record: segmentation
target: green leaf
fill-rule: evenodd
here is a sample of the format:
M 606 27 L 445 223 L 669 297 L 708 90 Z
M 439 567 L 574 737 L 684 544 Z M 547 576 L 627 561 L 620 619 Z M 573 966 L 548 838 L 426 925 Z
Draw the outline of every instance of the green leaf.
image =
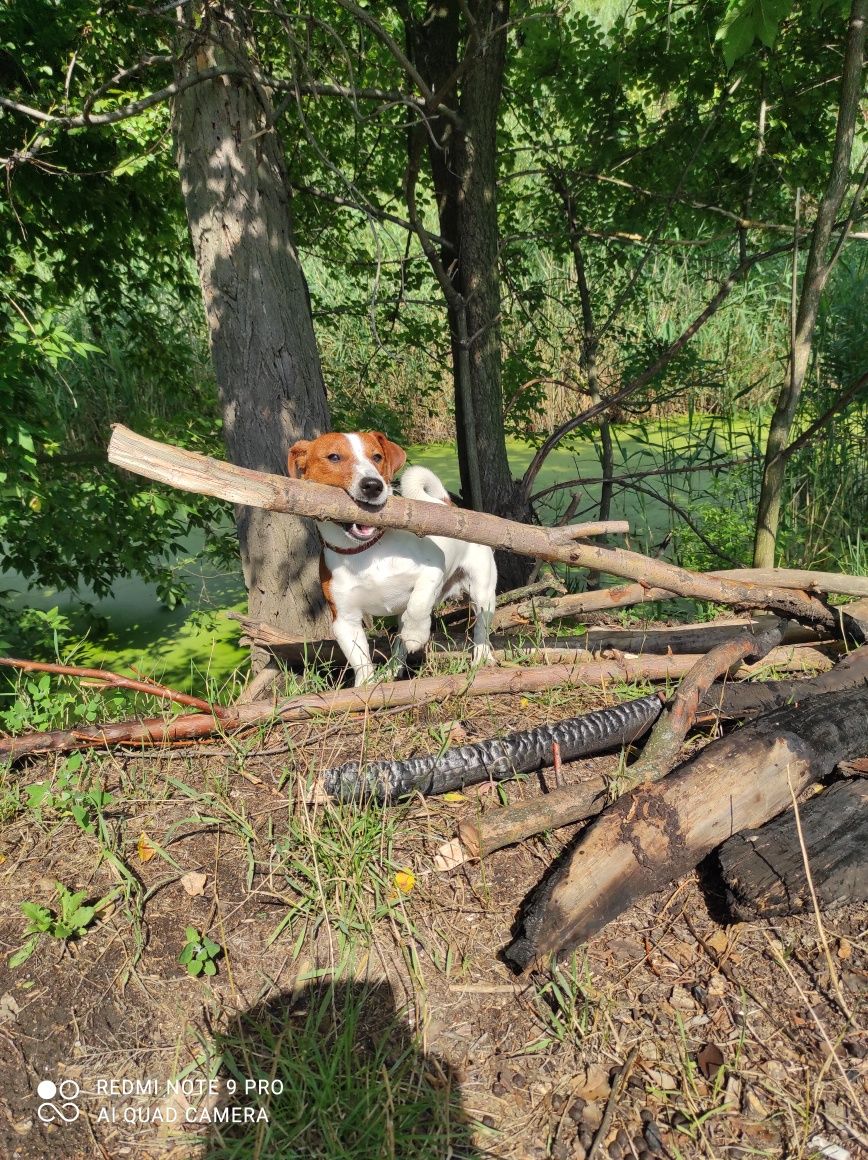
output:
M 39 936 L 35 935 L 26 943 L 9 957 L 8 962 L 8 968 L 13 969 L 24 963 L 33 953 L 39 941 Z
M 732 68 L 736 61 L 748 53 L 757 39 L 767 48 L 773 47 L 781 23 L 791 12 L 794 0 L 730 0 L 726 13 L 716 35 L 716 40 L 722 42 L 723 55 L 728 68 Z

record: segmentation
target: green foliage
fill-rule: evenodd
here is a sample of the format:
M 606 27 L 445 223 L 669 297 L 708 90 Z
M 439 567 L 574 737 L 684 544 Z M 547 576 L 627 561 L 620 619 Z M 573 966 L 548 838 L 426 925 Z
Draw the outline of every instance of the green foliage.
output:
M 222 955 L 223 951 L 219 944 L 200 933 L 195 927 L 190 926 L 185 929 L 185 944 L 179 956 L 178 961 L 185 966 L 189 975 L 196 977 L 202 974 L 206 976 L 214 976 L 217 972 L 217 965 L 216 960 Z
M 46 673 L 38 674 L 21 674 L 15 683 L 0 683 L 0 696 L 12 701 L 8 708 L 0 709 L 0 723 L 6 731 L 15 734 L 34 729 L 41 730 L 68 728 L 78 723 L 89 723 L 119 715 L 130 708 L 130 697 L 122 693 L 91 692 L 83 695 L 78 683 L 71 685 Z
M 21 904 L 20 909 L 29 921 L 24 933 L 29 937 L 26 943 L 9 957 L 8 966 L 13 969 L 21 965 L 32 955 L 43 935 L 63 941 L 81 937 L 94 920 L 97 914 L 110 900 L 110 895 L 91 905 L 84 905 L 88 891 L 73 892 L 61 883 L 56 882 L 56 892 L 60 908 L 58 912 L 36 903 L 26 902 Z
M 789 236 L 794 190 L 801 187 L 809 215 L 827 172 L 834 129 L 845 8 L 840 0 L 716 0 L 673 7 L 664 0 L 599 4 L 583 0 L 565 7 L 517 4 L 508 42 L 506 86 L 499 122 L 503 378 L 506 433 L 538 440 L 586 403 L 588 365 L 571 234 L 560 188 L 568 189 L 599 335 L 596 356 L 602 389 L 609 393 L 646 369 L 698 314 L 745 248 L 751 253 Z M 19 571 L 31 584 L 80 591 L 84 604 L 111 591 L 116 579 L 140 574 L 171 608 L 187 594 L 176 564 L 196 534 L 223 560 L 233 554 L 228 508 L 122 478 L 103 461 L 111 421 L 209 453 L 221 453 L 218 407 L 170 139 L 168 107 L 159 103 L 116 125 L 68 131 L 4 113 L 0 133 L 9 192 L 0 209 L 0 533 L 0 569 Z M 405 441 L 453 438 L 449 333 L 441 292 L 419 247 L 399 225 L 379 220 L 380 207 L 402 218 L 408 110 L 397 102 L 308 97 L 282 102 L 277 127 L 286 149 L 299 251 L 307 275 L 335 426 L 380 428 Z M 171 80 L 171 25 L 160 15 L 75 1 L 37 0 L 0 9 L 4 91 L 27 106 L 74 111 L 116 71 L 148 55 L 154 62 L 102 91 L 93 107 L 99 113 L 134 100 Z M 722 309 L 617 417 L 652 416 L 700 407 L 718 415 L 766 404 L 782 370 L 787 339 L 788 268 L 786 258 L 755 269 Z M 249 11 L 255 59 L 264 73 L 374 90 L 406 90 L 406 76 L 387 48 L 335 0 L 318 0 L 311 14 L 268 7 Z M 849 347 L 833 336 L 806 395 L 805 418 L 818 414 L 857 361 L 855 325 Z M 68 626 L 28 613 L 21 621 L 0 603 L 0 638 L 36 654 L 56 652 Z M 427 227 L 437 229 L 437 207 L 424 174 L 416 192 Z M 795 530 L 817 506 L 800 480 L 790 520 Z M 387 7 L 376 15 L 403 44 L 401 10 Z M 710 527 L 738 555 L 736 528 Z M 731 219 L 741 215 L 766 224 L 738 234 Z M 758 149 L 759 102 L 766 102 L 762 149 Z M 829 296 L 845 310 L 848 296 L 831 286 Z M 841 537 L 830 529 L 824 553 Z
M 74 753 L 63 761 L 55 776 L 53 785 L 43 782 L 29 784 L 25 788 L 27 806 L 40 821 L 44 811 L 61 818 L 70 817 L 83 832 L 91 834 L 95 831 L 97 818 L 114 800 L 113 796 L 98 787 L 85 788 L 79 775 L 84 772 L 85 764 L 82 753 Z

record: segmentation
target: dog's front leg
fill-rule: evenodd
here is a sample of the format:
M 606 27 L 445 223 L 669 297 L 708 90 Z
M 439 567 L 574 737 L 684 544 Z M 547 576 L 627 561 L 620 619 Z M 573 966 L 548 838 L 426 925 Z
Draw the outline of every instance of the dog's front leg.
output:
M 354 686 L 361 686 L 372 679 L 375 671 L 371 659 L 369 646 L 365 631 L 360 619 L 356 621 L 343 616 L 337 616 L 333 623 L 334 635 L 347 661 L 354 671 Z
M 406 608 L 401 618 L 399 634 L 393 652 L 393 660 L 403 666 L 411 655 L 423 652 L 431 634 L 432 613 L 442 582 L 442 573 L 438 570 L 432 570 L 420 577 L 411 595 Z

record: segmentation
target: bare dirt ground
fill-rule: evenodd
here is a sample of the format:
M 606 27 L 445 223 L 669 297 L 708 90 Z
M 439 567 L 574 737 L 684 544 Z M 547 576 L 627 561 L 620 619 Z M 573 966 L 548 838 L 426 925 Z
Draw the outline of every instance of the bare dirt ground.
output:
M 78 776 L 113 796 L 89 830 L 67 801 L 41 811 L 28 807 L 21 786 L 62 780 L 63 758 L 19 765 L 6 776 L 0 857 L 0 1155 L 18 1159 L 43 1157 L 396 1156 L 582 1160 L 608 1110 L 612 1117 L 595 1154 L 604 1157 L 811 1157 L 835 1143 L 853 1157 L 867 1155 L 868 1059 L 868 907 L 825 915 L 826 954 L 814 916 L 725 927 L 716 920 L 713 890 L 699 872 L 642 901 L 557 968 L 517 979 L 499 958 L 526 895 L 578 829 L 546 835 L 446 875 L 431 871 L 433 854 L 464 815 L 498 807 L 498 791 L 364 810 L 318 803 L 308 790 L 312 771 L 358 756 L 403 756 L 435 749 L 460 729 L 470 740 L 612 703 L 644 691 L 633 688 L 457 701 L 368 721 L 313 722 L 192 754 L 89 757 Z M 438 1104 L 436 1134 L 407 1143 L 386 1063 L 366 1072 L 371 1107 L 388 1120 L 384 1143 L 341 1150 L 294 1121 L 278 1145 L 262 1119 L 235 1128 L 214 1122 L 216 1109 L 231 1107 L 226 1077 L 260 1084 L 244 1105 L 272 1121 L 292 1118 L 274 1082 L 325 1041 L 305 1014 L 329 977 L 345 990 L 329 993 L 335 1009 L 354 992 L 364 1007 L 346 1063 L 350 1071 L 383 1035 L 415 1076 L 408 1088 Z M 56 881 L 107 902 L 77 939 L 42 936 L 28 960 L 10 969 L 8 959 L 26 940 L 22 901 L 57 910 Z M 215 975 L 191 977 L 178 959 L 191 925 L 222 947 Z M 618 768 L 615 755 L 563 768 L 564 780 Z M 542 791 L 540 776 L 501 788 L 510 800 Z M 60 1090 L 46 1100 L 35 1089 L 47 1079 Z M 181 1076 L 187 1091 L 171 1095 L 166 1083 Z M 262 1016 L 277 1033 L 268 1041 Z

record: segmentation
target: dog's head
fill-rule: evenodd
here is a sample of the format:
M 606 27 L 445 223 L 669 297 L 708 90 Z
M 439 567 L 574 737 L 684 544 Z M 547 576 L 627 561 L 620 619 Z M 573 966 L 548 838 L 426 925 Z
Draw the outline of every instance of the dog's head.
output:
M 392 493 L 391 481 L 407 460 L 405 452 L 379 431 L 353 434 L 328 433 L 310 441 L 299 441 L 289 449 L 288 469 L 291 476 L 341 488 L 356 501 L 380 508 Z M 378 529 L 356 523 L 343 527 L 353 539 L 363 541 L 373 538 Z

